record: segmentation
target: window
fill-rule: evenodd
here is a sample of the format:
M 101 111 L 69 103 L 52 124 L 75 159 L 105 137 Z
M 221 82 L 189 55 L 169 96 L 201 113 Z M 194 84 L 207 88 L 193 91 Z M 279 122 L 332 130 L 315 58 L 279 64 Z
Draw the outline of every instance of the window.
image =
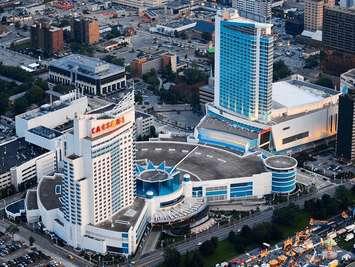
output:
M 305 132 L 295 135 L 285 138 L 282 140 L 282 144 L 286 144 L 292 142 L 305 138 L 309 136 L 309 132 L 307 132 L 309 131 Z

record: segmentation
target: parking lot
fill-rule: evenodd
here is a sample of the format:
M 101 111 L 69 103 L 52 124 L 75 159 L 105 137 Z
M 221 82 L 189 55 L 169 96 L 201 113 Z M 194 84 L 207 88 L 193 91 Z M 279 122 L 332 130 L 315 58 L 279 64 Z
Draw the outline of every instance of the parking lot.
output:
M 333 151 L 325 151 L 327 152 L 323 152 L 318 155 L 313 156 L 313 161 L 309 161 L 304 163 L 304 167 L 314 172 L 320 173 L 321 174 L 330 178 L 335 178 L 341 174 L 347 173 L 351 172 L 353 177 L 354 176 L 355 172 L 355 167 L 350 164 L 346 164 L 341 162 L 336 159 L 335 152 Z
M 0 232 L 0 266 L 7 267 L 24 267 L 41 266 L 39 265 L 46 266 L 60 266 L 53 262 L 50 257 L 47 256 L 40 251 L 35 248 L 30 248 L 25 244 L 19 241 L 15 241 L 8 235 Z

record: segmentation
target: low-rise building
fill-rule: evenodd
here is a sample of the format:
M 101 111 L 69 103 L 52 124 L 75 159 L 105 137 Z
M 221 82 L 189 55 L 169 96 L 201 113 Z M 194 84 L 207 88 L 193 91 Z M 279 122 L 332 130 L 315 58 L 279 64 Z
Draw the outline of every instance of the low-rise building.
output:
M 121 90 L 126 87 L 126 77 L 124 68 L 116 65 L 111 64 L 99 59 L 82 55 L 74 54 L 62 58 L 51 61 L 49 65 L 49 81 L 58 84 L 73 85 L 83 93 L 95 95 L 103 95 L 109 92 Z
M 151 115 L 140 111 L 136 111 L 135 114 L 135 121 L 136 137 L 146 137 L 151 135 L 151 127 L 154 127 L 154 117 Z
M 168 52 L 162 51 L 160 51 L 160 52 L 148 55 L 138 58 L 134 59 L 131 63 L 132 70 L 135 76 L 141 76 L 146 73 L 150 71 L 151 69 L 155 69 L 156 71 L 160 71 L 164 66 L 170 65 L 171 68 L 173 72 L 177 72 L 177 56 L 174 54 Z
M 36 184 L 43 176 L 53 174 L 56 169 L 56 162 L 55 153 L 54 153 L 43 148 L 26 142 L 24 138 L 18 138 L 16 139 L 5 143 L 0 146 L 0 189 L 7 188 L 13 186 L 17 190 L 26 188 L 31 185 Z

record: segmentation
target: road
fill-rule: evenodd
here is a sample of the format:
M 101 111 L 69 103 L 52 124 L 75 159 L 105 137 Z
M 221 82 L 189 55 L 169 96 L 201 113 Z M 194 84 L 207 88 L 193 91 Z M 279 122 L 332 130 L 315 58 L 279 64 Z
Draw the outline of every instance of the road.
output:
M 40 250 L 47 255 L 50 256 L 57 261 L 61 262 L 67 267 L 76 267 L 95 266 L 88 261 L 65 249 L 53 244 L 46 238 L 21 226 L 18 226 L 19 230 L 14 236 L 16 240 L 21 240 L 28 243 L 29 237 L 33 236 L 35 240 L 34 246 Z M 0 220 L 0 227 L 4 230 L 11 224 L 6 221 Z M 73 260 L 68 260 L 68 254 L 73 255 Z
M 218 239 L 222 240 L 227 238 L 230 231 L 237 231 L 245 225 L 252 227 L 257 224 L 264 222 L 270 222 L 272 218 L 273 209 L 269 209 L 245 219 L 235 224 L 221 227 L 203 233 L 197 236 L 193 239 L 179 244 L 176 244 L 175 248 L 181 253 L 185 253 L 192 250 L 196 249 L 198 243 L 203 242 L 212 238 L 213 237 L 218 237 Z M 162 262 L 164 254 L 163 250 L 157 250 L 152 253 L 142 256 L 138 259 L 131 262 L 131 266 L 139 267 L 148 266 L 154 266 Z M 308 195 L 291 202 L 302 207 L 305 201 L 325 194 L 333 195 L 337 186 L 340 185 L 332 184 L 320 190 L 316 193 L 312 195 Z M 290 202 L 286 202 L 274 207 L 275 208 L 279 208 L 286 207 Z M 130 266 L 129 264 L 124 266 Z

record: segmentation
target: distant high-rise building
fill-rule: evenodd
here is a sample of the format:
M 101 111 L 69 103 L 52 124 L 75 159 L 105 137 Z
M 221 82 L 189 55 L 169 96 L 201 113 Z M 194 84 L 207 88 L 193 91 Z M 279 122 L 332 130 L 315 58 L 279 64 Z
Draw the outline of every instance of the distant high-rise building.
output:
M 335 5 L 335 1 L 333 0 L 305 0 L 304 3 L 304 30 L 307 31 L 316 32 L 314 31 L 322 30 L 323 20 L 323 16 L 324 8 L 327 7 L 331 7 Z
M 259 22 L 267 22 L 271 21 L 271 14 L 272 16 L 271 7 L 272 1 L 270 0 L 257 0 L 253 1 L 247 0 L 232 0 L 232 7 L 237 9 L 240 15 L 247 18 L 253 19 Z
M 100 37 L 99 26 L 98 21 L 93 19 L 81 18 L 83 19 L 75 19 L 72 25 L 72 36 L 75 41 L 81 43 L 90 45 L 98 42 Z
M 325 8 L 324 14 L 323 37 L 323 45 L 332 48 L 346 52 L 355 53 L 355 10 L 336 7 L 330 8 Z
M 321 63 L 323 71 L 329 74 L 336 75 L 338 76 L 351 68 L 355 68 L 355 10 L 338 7 L 334 7 L 330 8 L 325 8 L 324 12 L 323 31 L 322 41 L 324 49 L 324 56 Z
M 350 161 L 355 162 L 355 88 L 350 88 L 347 93 L 339 97 L 339 113 L 337 137 L 336 152 L 337 157 L 346 161 Z
M 355 1 L 353 0 L 340 0 L 339 3 L 340 6 L 346 8 L 350 8 L 354 6 L 355 6 Z
M 271 24 L 260 23 L 243 18 L 239 16 L 236 10 L 228 10 L 217 13 L 215 23 L 215 92 L 214 103 L 218 108 L 250 120 L 254 120 L 265 122 L 269 120 L 271 112 L 271 97 L 273 53 L 273 40 Z
M 32 48 L 36 49 L 40 49 L 47 54 L 51 54 L 56 53 L 62 50 L 64 46 L 63 34 L 63 30 L 60 28 L 54 27 L 47 23 L 42 22 L 38 22 L 31 26 L 31 44 Z

